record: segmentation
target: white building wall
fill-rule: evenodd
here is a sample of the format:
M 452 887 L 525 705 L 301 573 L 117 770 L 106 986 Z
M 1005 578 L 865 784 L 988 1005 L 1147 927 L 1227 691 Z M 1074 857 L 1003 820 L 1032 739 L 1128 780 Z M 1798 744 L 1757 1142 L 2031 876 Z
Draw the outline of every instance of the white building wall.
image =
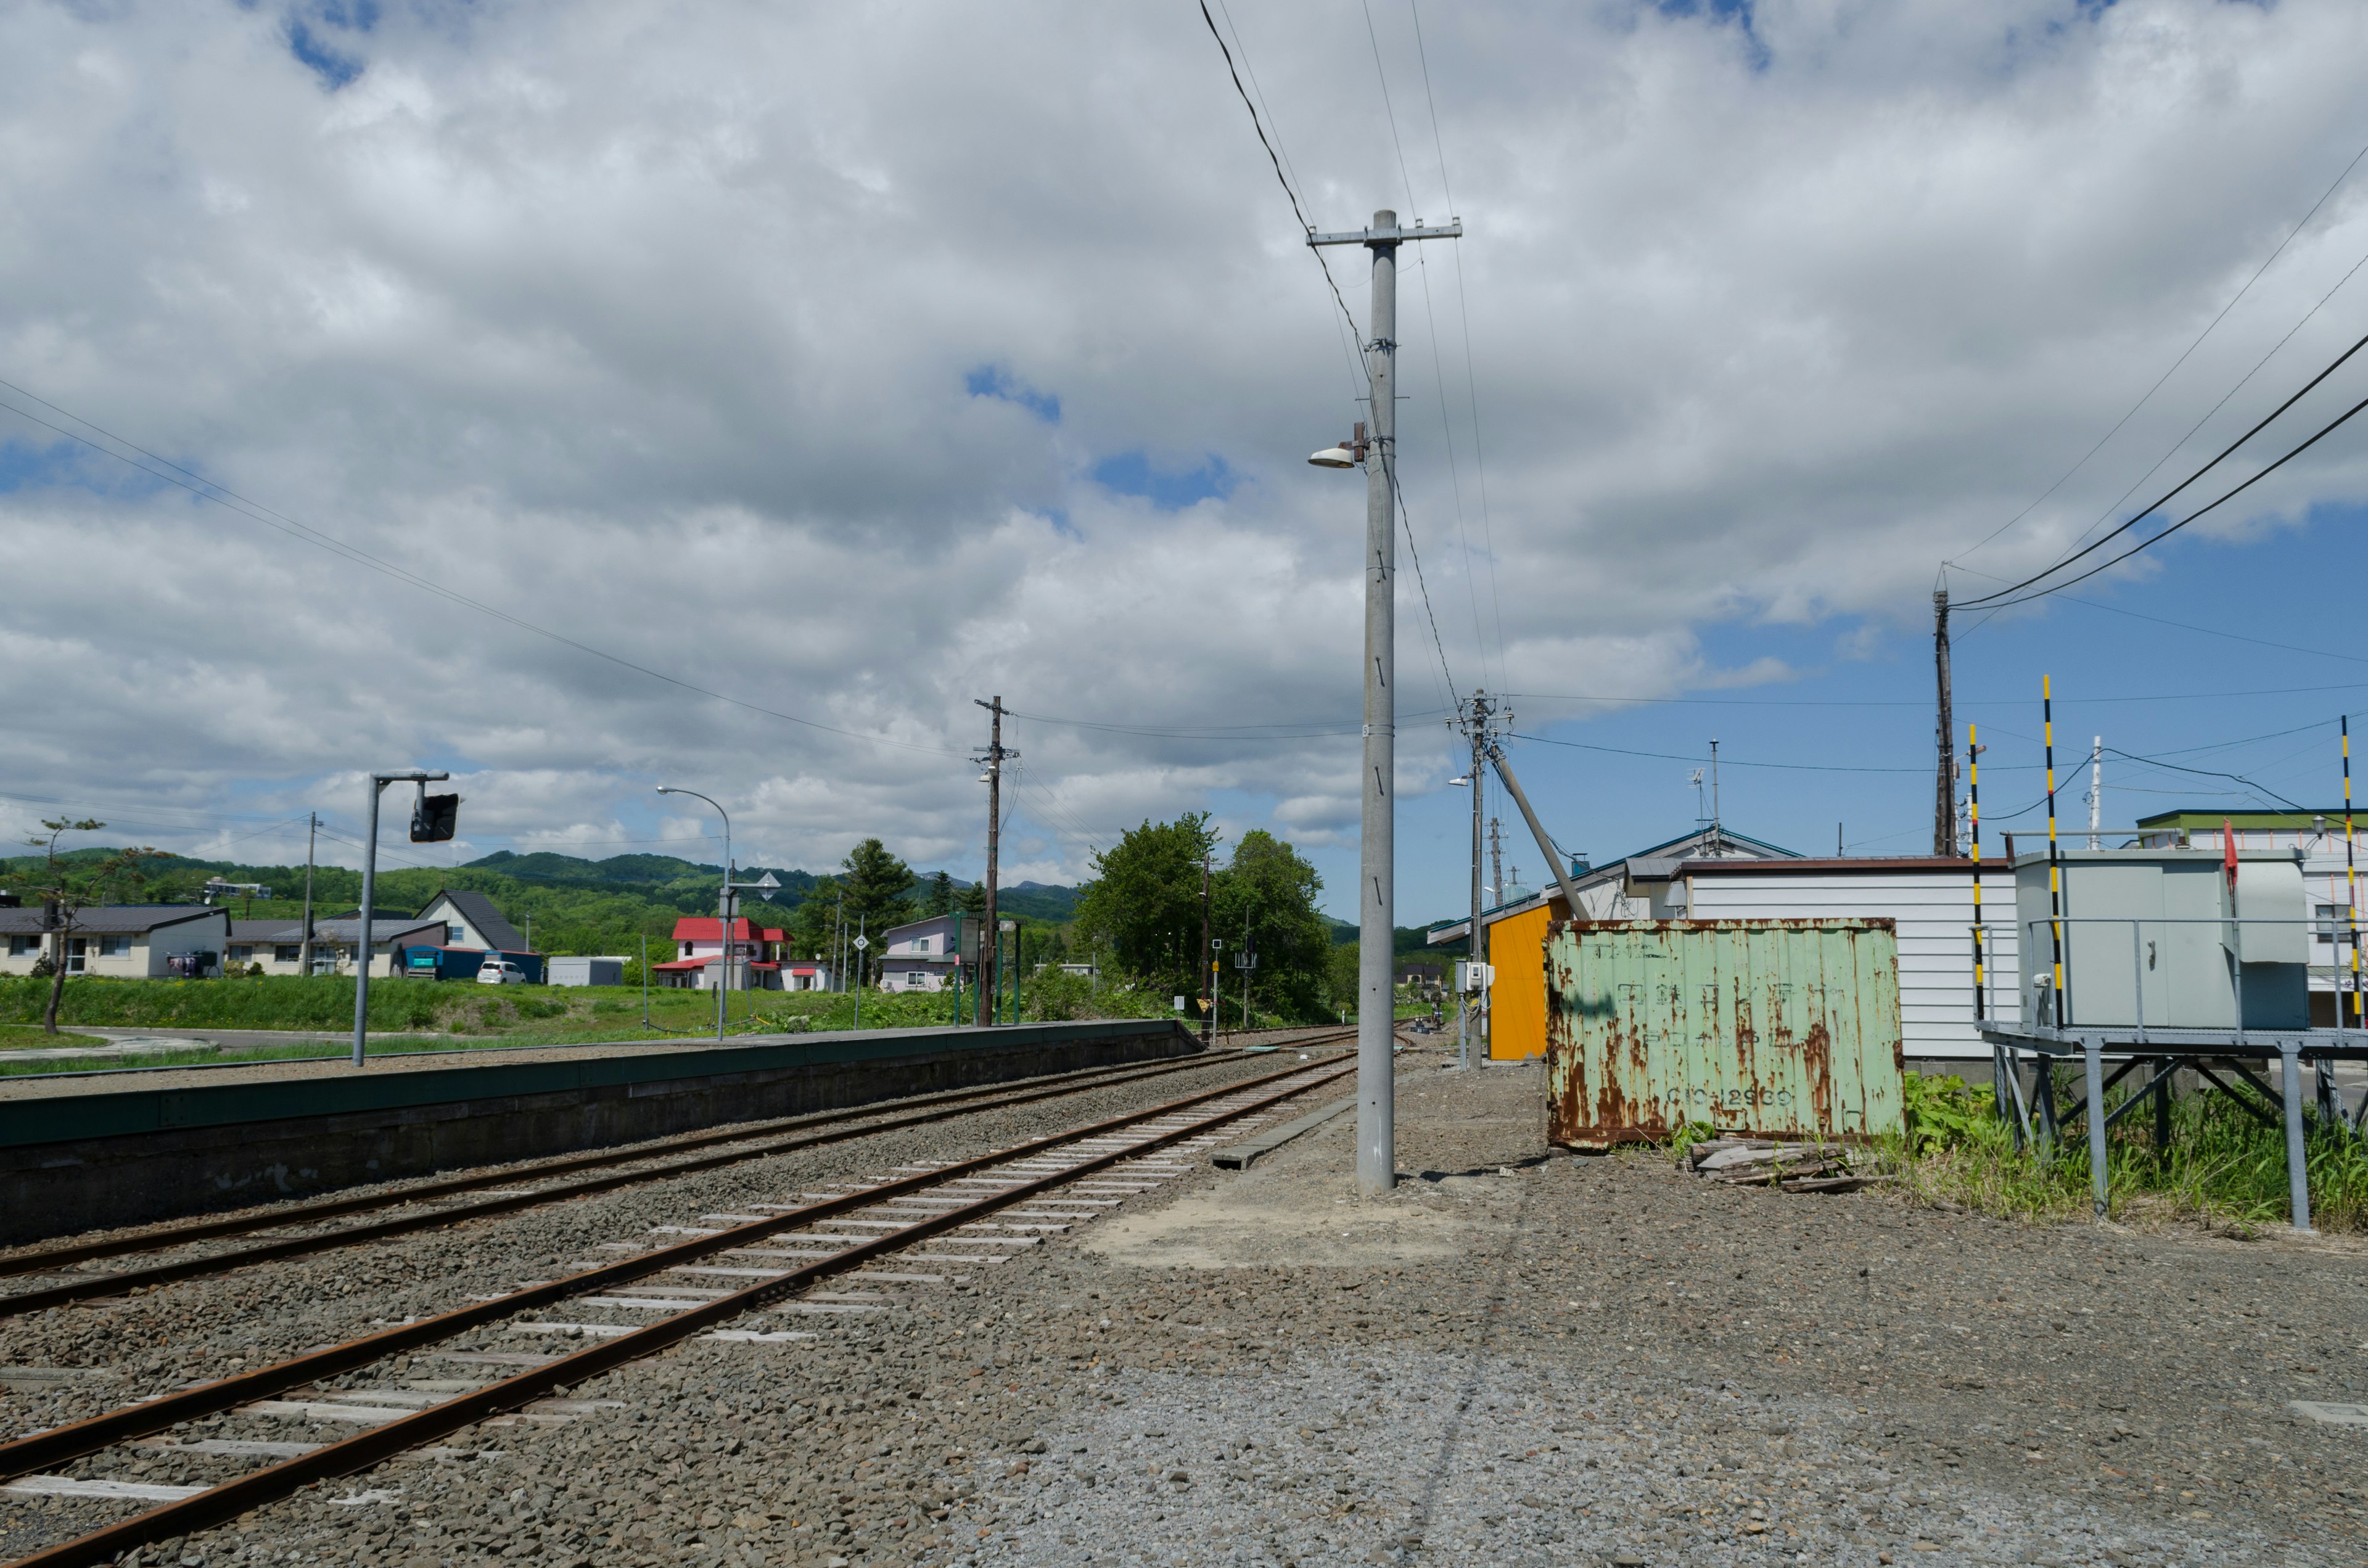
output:
M 1936 869 L 1896 870 L 1690 877 L 1691 919 L 1892 919 L 1896 926 L 1904 1051 L 1909 1058 L 1987 1060 L 1991 1050 L 1976 1032 L 1972 968 L 1973 888 L 1971 876 Z M 1986 866 L 1983 876 L 1986 978 L 1992 1016 L 2014 1017 L 2019 1002 L 2013 873 L 2004 866 Z

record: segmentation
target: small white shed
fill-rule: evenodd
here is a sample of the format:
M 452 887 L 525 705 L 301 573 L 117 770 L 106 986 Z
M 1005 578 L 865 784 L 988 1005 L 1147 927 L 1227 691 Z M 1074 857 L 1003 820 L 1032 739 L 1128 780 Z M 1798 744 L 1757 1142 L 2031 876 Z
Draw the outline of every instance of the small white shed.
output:
M 1977 1034 L 1973 971 L 1974 862 L 1960 858 L 1804 858 L 1686 860 L 1676 871 L 1686 891 L 1684 915 L 1694 920 L 1884 918 L 1896 923 L 1904 1053 L 1909 1060 L 1988 1062 L 1992 1050 Z M 2012 1017 L 2020 994 L 2015 946 L 2016 885 L 2012 869 L 2001 860 L 1982 865 L 1986 991 Z

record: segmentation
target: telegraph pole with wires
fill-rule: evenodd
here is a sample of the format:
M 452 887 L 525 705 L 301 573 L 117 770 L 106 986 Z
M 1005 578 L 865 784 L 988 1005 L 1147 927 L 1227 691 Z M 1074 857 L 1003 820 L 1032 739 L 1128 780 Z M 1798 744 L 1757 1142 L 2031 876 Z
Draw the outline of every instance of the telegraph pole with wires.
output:
M 980 924 L 981 936 L 977 995 L 977 1024 L 983 1028 L 995 1022 L 996 979 L 1001 967 L 996 909 L 999 850 L 1000 804 L 1000 778 L 1004 763 L 1020 755 L 1001 743 L 1001 722 L 1006 712 L 998 693 L 991 702 L 974 699 L 976 705 L 988 710 L 993 717 L 989 746 L 973 759 L 985 767 L 981 780 L 988 785 L 988 824 L 984 911 Z
M 1472 828 L 1467 983 L 1459 990 L 1459 1053 L 1462 1066 L 1485 1065 L 1487 1060 L 1487 990 L 1482 978 L 1487 973 L 1488 951 L 1483 920 L 1484 762 L 1493 736 L 1509 730 L 1514 715 L 1482 690 L 1459 703 L 1458 727 L 1463 731 L 1470 744 L 1470 767 L 1464 781 L 1472 790 Z
M 1957 828 L 1955 804 L 1953 727 L 1948 592 L 1944 586 L 1934 591 L 1938 754 L 1932 854 L 1937 858 L 1953 858 L 1957 848 Z
M 1356 245 L 1369 249 L 1372 268 L 1370 338 L 1365 346 L 1370 441 L 1364 559 L 1365 603 L 1359 946 L 1357 1186 L 1368 1196 L 1384 1194 L 1395 1187 L 1394 788 L 1395 740 L 1395 278 L 1398 249 L 1405 243 L 1462 237 L 1460 219 L 1440 226 L 1401 226 L 1395 210 L 1378 210 L 1367 231 L 1305 234 L 1309 246 Z M 1316 466 L 1348 468 L 1357 460 L 1340 448 L 1314 454 Z
M 319 821 L 316 812 L 308 812 L 308 847 L 303 911 L 300 942 L 300 974 L 308 978 L 313 972 L 313 946 L 314 939 L 313 903 L 313 876 L 315 861 L 315 842 Z

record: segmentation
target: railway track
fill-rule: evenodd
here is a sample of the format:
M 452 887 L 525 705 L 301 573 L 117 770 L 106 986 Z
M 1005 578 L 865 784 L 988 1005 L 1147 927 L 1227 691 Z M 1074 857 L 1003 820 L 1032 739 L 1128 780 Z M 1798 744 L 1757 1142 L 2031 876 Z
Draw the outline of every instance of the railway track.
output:
M 13 1568 L 56 1568 L 106 1562 L 129 1551 L 222 1523 L 320 1480 L 352 1472 L 513 1412 L 561 1422 L 597 1414 L 554 1396 L 604 1372 L 697 1335 L 742 1342 L 809 1337 L 794 1330 L 728 1329 L 734 1320 L 766 1312 L 825 1315 L 886 1310 L 879 1297 L 814 1290 L 837 1276 L 898 1287 L 950 1283 L 951 1273 L 867 1271 L 867 1266 L 896 1257 L 912 1269 L 989 1268 L 1190 1168 L 1151 1158 L 1165 1151 L 1204 1148 L 1277 1106 L 1350 1074 L 1355 1066 L 1338 1058 L 1287 1067 L 968 1159 L 905 1166 L 872 1183 L 837 1183 L 791 1202 L 747 1204 L 764 1213 L 700 1215 L 700 1224 L 656 1227 L 681 1239 L 443 1313 L 0 1444 L 0 1477 L 16 1494 L 157 1501 L 151 1510 L 20 1558 Z M 276 1461 L 199 1487 L 37 1473 L 51 1466 L 127 1452 L 137 1461 L 161 1453 L 222 1462 L 266 1457 Z M 416 1353 L 503 1324 L 516 1334 L 591 1340 L 571 1354 L 446 1351 L 442 1358 L 464 1369 L 520 1368 L 494 1381 L 401 1379 Z M 218 1435 L 292 1419 L 363 1426 L 357 1435 L 319 1444 Z M 568 1302 L 578 1318 L 663 1312 L 647 1324 L 521 1320 Z M 155 1437 L 202 1422 L 206 1437 L 160 1442 Z M 331 1386 L 327 1380 L 373 1374 L 371 1386 Z
M 1019 1084 L 952 1091 L 875 1106 L 783 1119 L 648 1144 L 417 1184 L 359 1197 L 323 1199 L 100 1239 L 28 1250 L 0 1257 L 0 1278 L 18 1278 L 233 1237 L 341 1220 L 359 1221 L 323 1231 L 163 1260 L 142 1267 L 91 1272 L 0 1295 L 0 1320 L 245 1267 L 495 1216 L 931 1122 L 1205 1068 L 1220 1058 L 1201 1055 L 1143 1066 L 1087 1069 Z M 1293 1047 L 1321 1046 L 1349 1033 L 1337 1028 L 1290 1040 Z

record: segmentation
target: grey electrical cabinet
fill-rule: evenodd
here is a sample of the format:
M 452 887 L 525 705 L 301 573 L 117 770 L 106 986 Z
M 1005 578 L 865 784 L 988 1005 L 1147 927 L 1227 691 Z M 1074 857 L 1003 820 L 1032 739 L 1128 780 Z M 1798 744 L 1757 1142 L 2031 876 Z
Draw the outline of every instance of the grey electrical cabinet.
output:
M 2240 851 L 2235 911 L 2230 911 L 2223 856 L 2208 849 L 2061 849 L 2065 1024 L 2071 1028 L 2227 1029 L 2237 1028 L 2237 965 L 2241 960 L 2244 1028 L 2299 1029 L 2308 1028 L 2308 938 L 2300 850 Z M 2026 960 L 2021 1018 L 2025 1025 L 2050 1025 L 2054 981 L 2048 855 L 2042 849 L 2015 858 L 2016 912 Z

